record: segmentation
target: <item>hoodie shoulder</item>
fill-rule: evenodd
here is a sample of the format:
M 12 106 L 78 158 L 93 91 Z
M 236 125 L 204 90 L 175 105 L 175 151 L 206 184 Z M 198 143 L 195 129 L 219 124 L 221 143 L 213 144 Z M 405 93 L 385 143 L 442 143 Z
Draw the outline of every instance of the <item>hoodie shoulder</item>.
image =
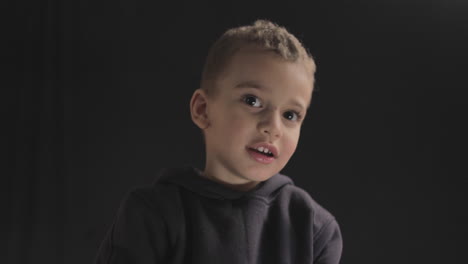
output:
M 335 217 L 326 209 L 320 204 L 311 197 L 308 192 L 301 188 L 297 186 L 293 185 L 287 185 L 282 188 L 281 195 L 279 198 L 283 200 L 282 202 L 288 203 L 289 209 L 290 211 L 301 212 L 309 214 L 313 219 L 314 230 L 318 231 L 331 222 L 335 220 Z
M 281 194 L 278 198 L 280 203 L 283 203 L 283 206 L 288 208 L 288 214 L 290 215 L 293 226 L 302 226 L 301 232 L 310 228 L 312 229 L 306 232 L 311 232 L 313 240 L 314 263 L 338 263 L 341 256 L 342 248 L 342 238 L 340 228 L 334 216 L 326 209 L 312 198 L 306 191 L 299 187 L 292 185 L 287 185 L 282 188 Z
M 177 239 L 178 233 L 183 224 L 184 214 L 182 208 L 182 204 L 179 189 L 175 185 L 161 184 L 156 182 L 149 186 L 135 188 L 127 194 L 127 199 L 131 199 L 136 200 L 151 213 L 160 216 L 167 229 L 170 241 L 174 244 Z

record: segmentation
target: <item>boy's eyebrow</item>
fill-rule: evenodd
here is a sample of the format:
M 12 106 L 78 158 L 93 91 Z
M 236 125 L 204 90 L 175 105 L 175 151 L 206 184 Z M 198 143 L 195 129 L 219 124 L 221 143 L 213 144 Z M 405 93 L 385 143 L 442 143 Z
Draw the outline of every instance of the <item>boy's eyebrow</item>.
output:
M 236 85 L 235 88 L 251 88 L 263 90 L 264 88 L 264 86 L 263 86 L 258 83 L 254 81 L 245 81 Z M 302 104 L 298 101 L 292 98 L 291 103 L 292 104 L 302 109 L 305 109 L 303 104 Z M 305 108 L 308 109 L 310 105 L 310 104 Z
M 254 81 L 245 81 L 236 85 L 235 88 L 248 88 L 263 89 L 264 87 L 258 83 Z
M 304 106 L 300 103 L 297 101 L 293 99 L 292 101 L 291 99 L 291 104 L 292 104 L 298 107 L 302 110 L 304 109 Z

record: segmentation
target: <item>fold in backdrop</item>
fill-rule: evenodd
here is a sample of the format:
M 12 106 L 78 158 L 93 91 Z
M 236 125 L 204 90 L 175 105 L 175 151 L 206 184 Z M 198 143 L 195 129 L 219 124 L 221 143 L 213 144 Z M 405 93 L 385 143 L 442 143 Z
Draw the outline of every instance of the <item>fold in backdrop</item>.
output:
M 188 105 L 192 91 L 197 88 L 202 65 L 209 46 L 227 28 L 251 23 L 258 18 L 270 19 L 286 27 L 303 41 L 318 62 L 317 90 L 303 128 L 297 152 L 283 171 L 337 217 L 342 229 L 344 240 L 343 263 L 466 263 L 466 195 L 464 132 L 467 85 L 463 77 L 467 68 L 467 4 L 462 1 L 327 1 L 285 2 L 281 5 L 261 1 L 247 4 L 236 2 L 207 4 L 195 2 L 161 4 L 155 1 L 19 1 L 2 6 L 2 76 L 1 83 L 7 138 L 3 149 L 7 151 L 7 172 L 1 177 L 4 206 L 1 229 L 1 240 L 6 243 L 0 262 L 11 264 L 42 263 L 91 263 L 124 194 L 133 187 L 150 183 L 160 168 L 188 163 L 202 168 L 204 155 L 200 133 L 190 120 Z

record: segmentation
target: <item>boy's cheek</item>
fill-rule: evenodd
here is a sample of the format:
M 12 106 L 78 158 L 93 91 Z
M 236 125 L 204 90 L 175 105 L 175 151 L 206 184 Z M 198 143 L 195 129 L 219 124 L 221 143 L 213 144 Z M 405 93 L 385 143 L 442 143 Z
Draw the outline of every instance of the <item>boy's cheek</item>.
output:
M 222 118 L 225 123 L 225 126 L 228 127 L 234 128 L 238 131 L 245 128 L 247 126 L 253 122 L 253 120 L 249 120 L 249 118 L 245 116 L 245 114 L 237 112 L 232 112 L 222 117 Z
M 283 148 L 284 148 L 284 154 L 286 154 L 288 158 L 292 156 L 294 153 L 297 147 L 298 140 L 298 135 L 291 135 L 286 137 L 285 136 Z

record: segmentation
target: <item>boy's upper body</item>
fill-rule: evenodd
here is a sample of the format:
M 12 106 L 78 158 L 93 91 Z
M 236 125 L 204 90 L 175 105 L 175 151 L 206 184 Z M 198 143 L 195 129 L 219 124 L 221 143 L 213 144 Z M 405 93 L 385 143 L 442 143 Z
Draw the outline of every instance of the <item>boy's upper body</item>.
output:
M 97 263 L 310 263 L 334 264 L 339 262 L 342 249 L 342 241 L 339 227 L 333 216 L 318 204 L 304 191 L 293 185 L 291 180 L 280 173 L 295 151 L 299 138 L 301 126 L 310 103 L 313 89 L 315 66 L 312 58 L 305 50 L 297 39 L 283 28 L 266 21 L 258 21 L 253 25 L 229 30 L 214 44 L 207 58 L 202 78 L 201 88 L 194 92 L 190 104 L 192 120 L 203 132 L 206 150 L 206 161 L 204 170 L 185 168 L 169 170 L 163 173 L 153 186 L 132 191 L 124 200 L 110 232 L 103 242 L 97 258 Z
M 318 204 L 303 190 L 295 186 L 289 178 L 281 174 L 277 174 L 248 191 L 238 191 L 202 177 L 200 171 L 187 167 L 164 170 L 153 186 L 136 189 L 128 194 L 122 204 L 111 229 L 101 246 L 96 263 L 129 264 L 152 264 L 156 263 L 175 264 L 259 264 L 308 263 L 331 264 L 338 263 L 341 252 L 341 234 L 337 223 L 333 216 Z

